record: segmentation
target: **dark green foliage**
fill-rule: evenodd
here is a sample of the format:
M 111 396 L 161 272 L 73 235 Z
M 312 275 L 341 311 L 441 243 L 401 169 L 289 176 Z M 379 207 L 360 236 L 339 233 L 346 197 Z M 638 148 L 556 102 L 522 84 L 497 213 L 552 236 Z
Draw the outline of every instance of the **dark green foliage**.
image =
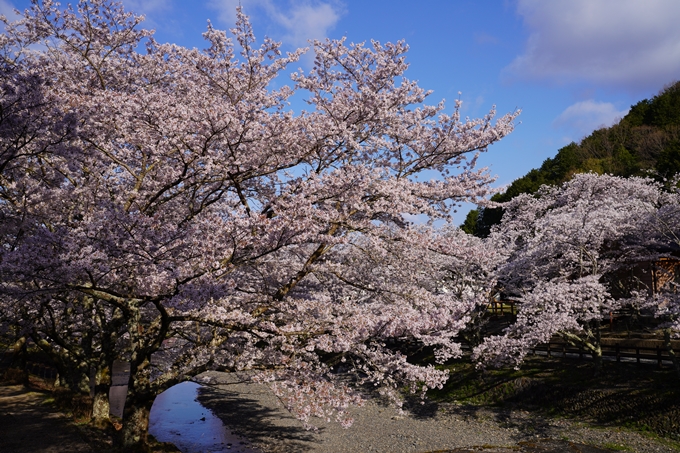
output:
M 657 161 L 657 170 L 661 176 L 668 178 L 680 172 L 680 140 L 675 140 L 667 145 L 659 155 Z
M 479 210 L 474 209 L 470 211 L 467 216 L 464 223 L 460 226 L 462 230 L 469 234 L 474 234 L 477 230 L 477 225 L 479 214 Z
M 646 99 L 645 99 L 632 106 L 629 112 L 626 116 L 626 118 L 630 125 L 634 127 L 637 126 L 641 126 L 646 124 L 645 119 L 649 110 L 650 105 L 651 101 Z
M 651 176 L 659 179 L 668 178 L 680 172 L 680 82 L 676 82 L 663 90 L 651 100 L 643 100 L 634 105 L 626 116 L 618 123 L 610 127 L 597 130 L 577 144 L 573 142 L 559 150 L 555 157 L 546 159 L 540 168 L 531 170 L 524 176 L 514 181 L 504 193 L 495 195 L 492 200 L 499 202 L 505 202 L 522 193 L 534 193 L 543 185 L 558 185 L 568 180 L 576 173 L 592 172 L 626 177 L 635 176 Z M 482 237 L 488 236 L 491 228 L 500 222 L 502 215 L 502 208 L 487 208 L 473 211 L 466 218 L 464 231 Z
M 668 87 L 651 101 L 645 111 L 644 120 L 645 125 L 660 127 L 664 127 L 672 125 L 677 126 L 680 122 L 680 83 L 676 83 Z
M 677 126 L 680 122 L 680 81 L 666 87 L 656 96 L 650 100 L 645 99 L 632 106 L 630 111 L 624 119 L 631 127 L 646 126 L 658 127 Z
M 628 177 L 633 175 L 639 173 L 640 169 L 638 162 L 638 158 L 621 144 L 614 150 L 612 162 L 616 164 L 616 168 L 611 173 L 617 174 L 621 176 Z

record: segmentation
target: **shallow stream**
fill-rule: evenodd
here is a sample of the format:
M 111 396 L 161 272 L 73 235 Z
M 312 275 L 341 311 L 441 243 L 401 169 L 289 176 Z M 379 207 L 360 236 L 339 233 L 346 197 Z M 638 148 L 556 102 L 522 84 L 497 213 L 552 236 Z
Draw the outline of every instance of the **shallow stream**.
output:
M 150 415 L 149 433 L 162 442 L 170 442 L 177 446 L 183 453 L 257 453 L 254 449 L 248 447 L 242 438 L 230 432 L 219 419 L 212 412 L 201 405 L 196 399 L 200 385 L 194 382 L 184 382 L 167 390 L 156 397 Z

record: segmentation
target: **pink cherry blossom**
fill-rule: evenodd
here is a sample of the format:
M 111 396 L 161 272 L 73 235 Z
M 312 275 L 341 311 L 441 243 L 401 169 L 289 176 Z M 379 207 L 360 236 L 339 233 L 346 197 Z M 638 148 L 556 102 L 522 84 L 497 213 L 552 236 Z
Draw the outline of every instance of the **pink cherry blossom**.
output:
M 677 231 L 677 218 L 663 220 L 662 215 L 672 206 L 677 206 L 676 196 L 664 191 L 661 185 L 645 178 L 623 178 L 589 173 L 575 175 L 573 179 L 559 187 L 543 186 L 536 195 L 521 195 L 507 203 L 501 225 L 494 230 L 489 239 L 505 257 L 495 272 L 502 292 L 516 301 L 518 308 L 517 320 L 501 335 L 489 337 L 475 350 L 475 356 L 483 362 L 497 365 L 507 363 L 518 366 L 534 346 L 548 342 L 555 334 L 592 354 L 598 367 L 601 360 L 600 335 L 601 321 L 617 310 L 633 303 L 639 309 L 652 288 L 643 287 L 623 278 L 635 268 L 645 269 L 664 254 L 658 246 L 668 243 L 668 233 Z
M 462 201 L 480 201 L 491 192 L 489 171 L 475 169 L 476 154 L 512 131 L 517 111 L 494 120 L 495 111 L 480 119 L 461 119 L 459 102 L 446 114 L 443 102 L 428 106 L 428 92 L 406 78 L 405 43 L 348 44 L 346 39 L 313 42 L 316 63 L 310 72 L 293 72 L 290 86 L 280 82 L 305 49 L 282 55 L 279 44 L 267 38 L 258 46 L 247 18 L 240 11 L 233 37 L 208 25 L 206 51 L 155 42 L 152 32 L 138 28 L 143 18 L 123 11 L 120 4 L 107 0 L 82 1 L 65 9 L 50 0 L 36 1 L 17 23 L 6 23 L 0 42 L 2 61 L 0 137 L 0 186 L 3 248 L 1 257 L 3 318 L 39 344 L 80 387 L 91 366 L 102 372 L 117 358 L 132 363 L 122 442 L 128 447 L 144 442 L 148 412 L 155 394 L 206 369 L 257 370 L 300 419 L 336 417 L 347 426 L 346 406 L 362 401 L 353 385 L 371 383 L 397 402 L 404 384 L 415 392 L 442 385 L 447 375 L 431 366 L 412 365 L 393 343 L 416 342 L 435 349 L 439 362 L 461 354 L 456 335 L 494 282 L 489 273 L 496 256 L 483 242 L 469 238 L 452 226 L 451 208 Z M 406 213 L 444 222 L 444 230 L 405 222 Z M 292 112 L 287 101 L 295 94 L 307 98 L 308 110 Z

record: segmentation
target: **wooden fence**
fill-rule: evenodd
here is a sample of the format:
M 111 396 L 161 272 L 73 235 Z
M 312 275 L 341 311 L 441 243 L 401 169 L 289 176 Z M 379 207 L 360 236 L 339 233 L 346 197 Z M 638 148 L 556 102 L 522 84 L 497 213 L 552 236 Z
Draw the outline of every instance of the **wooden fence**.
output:
M 494 316 L 502 316 L 506 314 L 513 315 L 517 313 L 515 302 L 510 300 L 493 300 L 488 304 L 487 309 L 490 314 Z
M 28 361 L 26 363 L 26 371 L 35 376 L 45 379 L 56 379 L 58 372 L 56 368 L 48 364 L 40 362 Z M 9 352 L 0 353 L 0 375 L 2 371 L 12 365 L 13 353 Z
M 637 363 L 656 363 L 659 368 L 666 364 L 672 364 L 672 358 L 661 340 L 655 339 L 634 339 L 604 338 L 601 346 L 603 360 L 620 362 Z M 592 359 L 592 354 L 584 349 L 570 345 L 558 338 L 554 338 L 547 344 L 539 345 L 533 348 L 533 353 L 555 357 L 577 358 L 582 359 Z M 493 300 L 487 304 L 488 313 L 493 316 L 517 315 L 517 309 L 515 301 L 509 300 Z M 609 318 L 610 327 L 618 317 L 625 317 L 627 313 L 611 312 Z M 680 356 L 680 340 L 672 341 L 673 350 Z
M 610 344 L 601 344 L 603 360 L 620 362 L 637 363 L 656 363 L 659 368 L 667 364 L 672 364 L 672 359 L 667 349 L 658 340 L 658 344 L 648 344 L 654 342 L 644 341 L 636 344 L 634 341 L 627 340 L 616 342 L 609 340 Z M 552 357 L 587 359 L 592 359 L 592 354 L 584 349 L 576 347 L 560 341 L 551 341 L 550 343 L 536 346 L 533 350 L 534 354 L 546 355 Z M 680 344 L 673 344 L 673 350 L 680 350 Z

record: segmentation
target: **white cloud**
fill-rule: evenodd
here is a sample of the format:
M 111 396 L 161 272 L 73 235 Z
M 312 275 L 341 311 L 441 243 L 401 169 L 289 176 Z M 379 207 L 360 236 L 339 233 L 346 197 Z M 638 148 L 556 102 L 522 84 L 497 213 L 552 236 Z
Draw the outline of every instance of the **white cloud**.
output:
M 328 31 L 333 28 L 342 15 L 342 5 L 336 1 L 326 2 L 307 0 L 291 0 L 289 8 L 282 8 L 279 3 L 272 0 L 210 0 L 208 4 L 219 11 L 219 19 L 230 26 L 234 25 L 236 18 L 236 8 L 240 3 L 243 7 L 245 13 L 249 15 L 263 13 L 270 20 L 284 29 L 284 36 L 276 37 L 293 46 L 306 46 L 309 39 L 322 39 L 327 37 Z
M 169 32 L 175 36 L 181 33 L 181 29 L 176 28 L 176 22 L 168 17 L 168 13 L 172 11 L 173 7 L 173 0 L 121 0 L 123 4 L 125 11 L 132 12 L 137 15 L 144 15 L 145 19 L 140 28 L 151 30 L 157 30 L 161 29 Z
M 558 82 L 569 82 L 583 80 L 604 84 L 612 84 L 633 90 L 657 90 L 662 86 L 680 77 L 680 0 L 572 0 L 566 1 L 518 0 L 517 9 L 530 33 L 524 53 L 513 61 L 506 69 L 506 73 L 514 76 L 546 79 Z
M 305 45 L 308 39 L 322 39 L 326 37 L 329 30 L 336 24 L 340 17 L 340 13 L 327 3 L 323 3 L 315 6 L 309 5 L 300 5 L 291 10 L 290 15 L 280 14 L 278 20 L 288 31 L 287 39 L 295 46 L 301 46 Z
M 6 16 L 8 20 L 12 21 L 18 19 L 19 16 L 15 14 L 15 9 L 17 9 L 12 3 L 6 0 L 0 0 L 0 14 Z
M 597 129 L 611 126 L 628 113 L 628 109 L 620 111 L 611 103 L 599 102 L 592 100 L 587 100 L 573 104 L 563 111 L 553 122 L 553 126 L 558 128 L 567 130 L 579 138 L 586 136 Z

